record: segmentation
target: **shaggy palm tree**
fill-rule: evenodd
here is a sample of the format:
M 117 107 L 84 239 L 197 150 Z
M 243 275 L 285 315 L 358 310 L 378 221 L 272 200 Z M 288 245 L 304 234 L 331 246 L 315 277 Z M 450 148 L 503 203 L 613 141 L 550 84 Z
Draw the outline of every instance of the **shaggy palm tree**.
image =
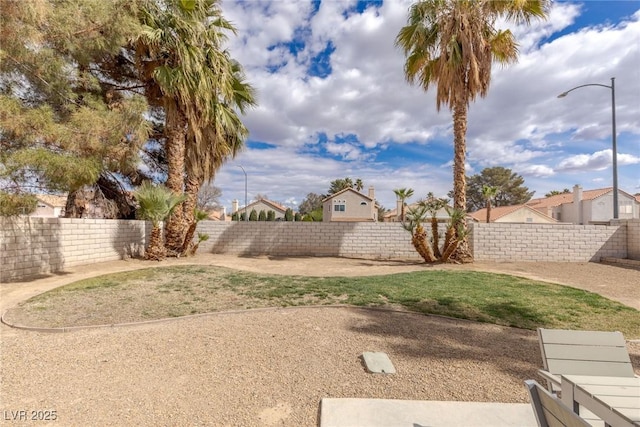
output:
M 215 153 L 225 152 L 220 145 L 229 144 L 237 147 L 238 140 L 243 141 L 247 133 L 235 115 L 234 107 L 245 102 L 253 103 L 253 89 L 246 83 L 239 89 L 238 66 L 221 47 L 226 38 L 225 31 L 235 32 L 233 26 L 223 18 L 218 0 L 145 0 L 142 4 L 140 19 L 144 29 L 134 41 L 137 65 L 144 83 L 146 96 L 165 111 L 165 147 L 168 169 L 166 186 L 177 195 L 183 193 L 187 184 L 184 179 L 191 172 L 190 192 L 195 195 L 199 186 L 207 177 L 206 169 L 213 165 L 217 168 L 223 162 L 211 162 L 211 158 L 199 159 L 201 171 L 187 170 L 185 159 L 194 159 L 211 144 Z M 181 209 L 177 209 L 168 222 L 166 245 L 171 254 L 180 254 L 191 222 L 188 217 L 193 211 L 192 205 L 188 205 Z M 237 148 L 225 150 L 235 152 Z
M 393 190 L 397 197 L 398 201 L 402 202 L 401 203 L 401 211 L 400 215 L 401 221 L 405 221 L 405 203 L 406 199 L 410 198 L 414 193 L 414 190 L 410 188 L 398 188 L 400 189 L 395 189 Z
M 485 200 L 487 212 L 486 213 L 486 222 L 489 223 L 490 221 L 490 216 L 492 205 L 492 201 L 498 193 L 499 189 L 498 187 L 490 186 L 486 184 L 482 186 L 482 195 Z
M 183 196 L 177 196 L 170 190 L 164 186 L 160 185 L 156 186 L 146 181 L 135 191 L 134 195 L 139 205 L 137 212 L 138 218 L 152 222 L 152 230 L 148 246 L 145 251 L 145 259 L 152 260 L 162 260 L 166 255 L 166 250 L 163 243 L 162 232 L 160 223 L 168 218 L 174 209 L 184 200 Z
M 426 92 L 431 85 L 436 85 L 436 106 L 438 110 L 445 104 L 453 113 L 454 146 L 453 178 L 454 196 L 453 201 L 455 209 L 464 210 L 466 206 L 466 180 L 465 173 L 467 110 L 470 103 L 478 96 L 485 97 L 490 86 L 492 62 L 507 64 L 517 62 L 517 44 L 511 31 L 495 29 L 496 20 L 503 19 L 519 23 L 529 23 L 532 18 L 546 18 L 549 0 L 421 0 L 410 7 L 407 25 L 402 28 L 396 38 L 396 45 L 403 49 L 406 57 L 404 69 L 406 78 L 410 84 L 417 84 Z M 462 243 L 461 258 L 470 257 L 467 245 Z

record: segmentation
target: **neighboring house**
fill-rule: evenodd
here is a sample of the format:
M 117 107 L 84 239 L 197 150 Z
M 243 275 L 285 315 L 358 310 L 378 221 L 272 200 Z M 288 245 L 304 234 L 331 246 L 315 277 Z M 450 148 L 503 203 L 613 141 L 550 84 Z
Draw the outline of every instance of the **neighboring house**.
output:
M 208 216 L 207 220 L 218 221 L 231 221 L 231 216 L 227 215 L 226 212 L 226 207 L 220 207 L 222 208 L 213 209 L 207 212 Z
M 375 198 L 375 194 L 374 187 L 369 187 L 367 196 L 352 188 L 347 188 L 327 197 L 323 201 L 323 222 L 374 222 L 378 220 L 378 207 Z
M 287 208 L 275 202 L 271 201 L 267 199 L 261 199 L 248 204 L 246 207 L 240 208 L 238 200 L 234 200 L 232 203 L 232 214 L 238 213 L 240 215 L 246 211 L 249 216 L 251 213 L 254 209 L 258 215 L 260 211 L 264 211 L 267 215 L 269 211 L 273 211 L 275 214 L 275 219 L 280 220 L 284 219 Z
M 492 207 L 490 213 L 490 222 L 505 223 L 558 223 L 555 219 L 526 205 L 514 205 L 512 206 L 508 206 Z M 486 223 L 487 208 L 483 208 L 468 215 L 476 222 Z
M 29 216 L 36 217 L 59 217 L 64 216 L 66 201 L 66 196 L 39 194 L 36 195 L 37 203 L 37 209 Z
M 583 191 L 581 186 L 575 185 L 572 193 L 565 193 L 543 198 L 530 200 L 526 205 L 561 222 L 579 224 L 608 223 L 613 217 L 613 191 L 612 187 Z M 637 197 L 618 189 L 619 219 L 626 219 L 640 218 L 640 202 Z

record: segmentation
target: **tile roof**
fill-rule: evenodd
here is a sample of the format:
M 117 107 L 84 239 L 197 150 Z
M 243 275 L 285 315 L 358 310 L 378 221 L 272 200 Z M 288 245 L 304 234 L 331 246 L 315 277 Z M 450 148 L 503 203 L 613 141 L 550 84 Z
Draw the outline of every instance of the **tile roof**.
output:
M 492 207 L 490 214 L 490 222 L 494 222 L 501 218 L 506 216 L 521 209 L 523 209 L 527 211 L 531 211 L 537 215 L 539 215 L 547 217 L 555 222 L 556 220 L 534 209 L 530 206 L 525 204 L 523 205 L 501 206 L 497 207 Z M 483 208 L 468 215 L 480 222 L 485 222 L 487 209 Z
M 66 196 L 55 195 L 43 194 L 36 194 L 36 198 L 46 204 L 53 207 L 65 207 L 67 198 Z
M 573 202 L 573 192 L 569 193 L 565 193 L 543 198 L 533 199 L 524 204 L 535 208 L 554 207 L 563 204 Z M 597 198 L 612 191 L 613 187 L 607 187 L 607 188 L 588 190 L 583 190 L 582 195 L 582 200 L 592 200 Z
M 248 204 L 247 209 L 248 209 L 253 205 L 255 205 L 261 202 L 267 205 L 272 207 L 277 210 L 282 212 L 282 213 L 286 212 L 287 208 L 277 203 L 267 199 L 262 199 L 254 201 Z M 239 209 L 244 211 L 244 208 Z
M 353 192 L 371 201 L 375 200 L 366 195 L 360 192 L 353 188 L 346 188 L 334 194 L 333 194 L 326 197 L 322 200 L 323 204 L 326 201 L 346 192 L 349 191 Z

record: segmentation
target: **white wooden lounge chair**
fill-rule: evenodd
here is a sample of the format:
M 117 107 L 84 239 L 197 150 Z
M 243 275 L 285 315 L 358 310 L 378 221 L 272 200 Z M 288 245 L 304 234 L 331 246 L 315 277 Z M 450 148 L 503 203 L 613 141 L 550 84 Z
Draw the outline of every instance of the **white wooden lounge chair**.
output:
M 549 329 L 538 328 L 538 334 L 544 368 L 538 371 L 548 382 L 549 391 L 556 392 L 560 390 L 560 375 L 574 374 L 578 375 L 611 376 L 631 377 L 635 376 L 623 335 L 619 332 L 586 331 Z
M 531 399 L 531 404 L 533 408 L 539 427 L 592 427 L 589 423 L 576 414 L 568 407 L 561 402 L 560 399 L 550 393 L 534 380 L 527 380 L 525 383 Z

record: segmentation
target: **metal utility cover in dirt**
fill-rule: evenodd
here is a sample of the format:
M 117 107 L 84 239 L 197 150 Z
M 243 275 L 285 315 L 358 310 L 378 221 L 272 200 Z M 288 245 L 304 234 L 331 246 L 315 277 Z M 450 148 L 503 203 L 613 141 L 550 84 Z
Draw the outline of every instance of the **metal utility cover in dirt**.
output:
M 367 369 L 373 373 L 379 373 L 392 374 L 396 373 L 395 368 L 389 358 L 385 353 L 379 352 L 364 352 L 362 356 Z

